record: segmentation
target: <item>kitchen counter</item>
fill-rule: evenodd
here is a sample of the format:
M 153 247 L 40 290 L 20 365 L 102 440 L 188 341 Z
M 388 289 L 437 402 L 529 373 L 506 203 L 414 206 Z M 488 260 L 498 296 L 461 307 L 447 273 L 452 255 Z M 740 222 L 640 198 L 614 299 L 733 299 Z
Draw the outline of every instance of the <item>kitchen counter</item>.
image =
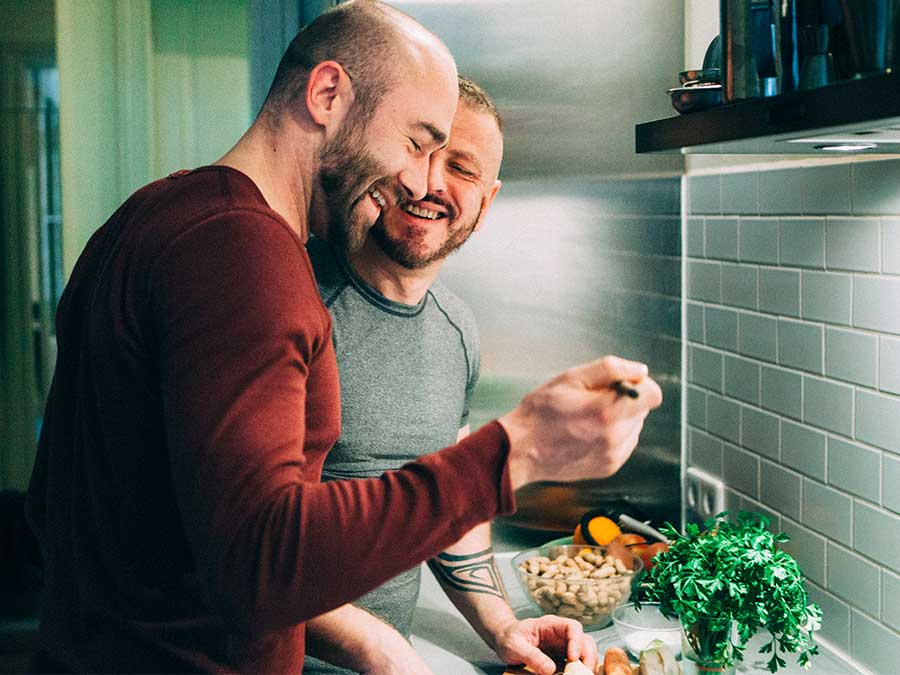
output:
M 427 567 L 423 566 L 422 587 L 414 619 L 412 642 L 436 675 L 501 675 L 504 670 L 503 665 L 492 651 L 482 641 L 448 599 Z M 537 546 L 553 537 L 546 534 L 521 531 L 516 528 L 494 525 L 494 546 L 497 565 L 516 615 L 521 619 L 540 615 L 530 605 L 516 578 L 510 561 L 516 551 Z M 845 675 L 863 672 L 820 645 L 820 654 L 813 658 L 810 670 L 799 668 L 793 655 L 786 656 L 788 666 L 778 671 L 784 675 Z M 768 673 L 763 655 L 757 654 L 760 645 L 766 641 L 763 635 L 750 641 L 745 652 L 747 661 L 738 664 L 737 672 L 752 675 L 762 675 Z M 589 633 L 598 643 L 601 655 L 612 645 L 623 646 L 611 624 L 605 629 Z

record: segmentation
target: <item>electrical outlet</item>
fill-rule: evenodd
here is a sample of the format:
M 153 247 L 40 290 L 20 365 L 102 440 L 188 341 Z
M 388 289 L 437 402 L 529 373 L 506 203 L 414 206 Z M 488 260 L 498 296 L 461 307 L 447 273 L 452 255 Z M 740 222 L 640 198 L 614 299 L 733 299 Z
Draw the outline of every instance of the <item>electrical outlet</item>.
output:
M 689 467 L 686 474 L 685 497 L 686 501 L 688 520 L 701 522 L 725 510 L 725 486 L 721 480 L 705 472 L 694 467 Z

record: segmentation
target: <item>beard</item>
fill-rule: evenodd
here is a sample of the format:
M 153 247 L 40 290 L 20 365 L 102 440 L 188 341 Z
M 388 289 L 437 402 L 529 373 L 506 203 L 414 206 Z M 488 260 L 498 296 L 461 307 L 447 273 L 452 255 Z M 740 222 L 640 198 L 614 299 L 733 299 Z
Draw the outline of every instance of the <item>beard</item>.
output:
M 399 235 L 391 235 L 384 221 L 384 212 L 371 229 L 372 238 L 386 256 L 399 265 L 410 270 L 421 269 L 445 258 L 464 244 L 473 232 L 479 221 L 483 208 L 479 208 L 478 214 L 468 222 L 459 221 L 450 205 L 438 197 L 429 195 L 425 199 L 445 206 L 448 210 L 447 217 L 450 223 L 446 237 L 439 247 L 431 250 L 418 241 L 414 233 L 403 232 Z M 394 208 L 400 208 L 402 201 Z
M 365 125 L 359 114 L 351 113 L 334 138 L 323 146 L 320 155 L 319 179 L 323 192 L 327 215 L 327 239 L 335 247 L 346 252 L 352 252 L 361 246 L 372 223 L 362 222 L 362 217 L 353 218 L 355 207 L 364 199 L 369 199 L 368 189 L 377 178 L 387 173 L 380 162 L 367 150 L 365 140 Z M 386 197 L 393 192 L 385 184 L 378 188 Z

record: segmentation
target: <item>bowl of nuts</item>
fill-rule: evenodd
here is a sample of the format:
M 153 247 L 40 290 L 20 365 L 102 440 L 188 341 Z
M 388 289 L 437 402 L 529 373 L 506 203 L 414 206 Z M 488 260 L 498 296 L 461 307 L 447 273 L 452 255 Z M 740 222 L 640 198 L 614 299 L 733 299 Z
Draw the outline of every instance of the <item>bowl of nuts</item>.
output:
M 513 558 L 512 562 L 522 586 L 533 605 L 542 612 L 578 620 L 586 630 L 596 630 L 611 624 L 613 609 L 629 600 L 634 581 L 643 567 L 641 559 L 623 547 L 571 545 L 556 545 L 522 552 Z

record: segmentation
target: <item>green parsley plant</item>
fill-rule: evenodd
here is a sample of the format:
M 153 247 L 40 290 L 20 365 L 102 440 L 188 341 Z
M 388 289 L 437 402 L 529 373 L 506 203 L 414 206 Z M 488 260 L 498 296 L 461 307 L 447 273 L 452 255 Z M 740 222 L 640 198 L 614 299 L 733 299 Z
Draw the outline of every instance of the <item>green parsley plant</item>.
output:
M 767 630 L 772 638 L 760 649 L 761 653 L 771 653 L 767 668 L 773 673 L 787 663 L 778 653 L 799 653 L 798 663 L 807 668 L 811 656 L 819 652 L 813 641 L 813 632 L 821 627 L 821 610 L 816 604 L 809 604 L 803 576 L 795 560 L 777 545 L 790 539 L 786 534 L 773 534 L 768 529 L 769 519 L 761 514 L 740 512 L 734 522 L 728 520 L 726 511 L 705 522 L 703 529 L 690 523 L 682 535 L 669 523 L 661 529 L 670 540 L 670 549 L 655 556 L 655 566 L 644 575 L 639 593 L 640 600 L 659 602 L 662 613 L 670 617 L 679 617 L 687 638 L 697 655 L 704 660 L 730 667 L 735 660 L 742 660 L 744 647 L 749 639 L 761 629 Z

